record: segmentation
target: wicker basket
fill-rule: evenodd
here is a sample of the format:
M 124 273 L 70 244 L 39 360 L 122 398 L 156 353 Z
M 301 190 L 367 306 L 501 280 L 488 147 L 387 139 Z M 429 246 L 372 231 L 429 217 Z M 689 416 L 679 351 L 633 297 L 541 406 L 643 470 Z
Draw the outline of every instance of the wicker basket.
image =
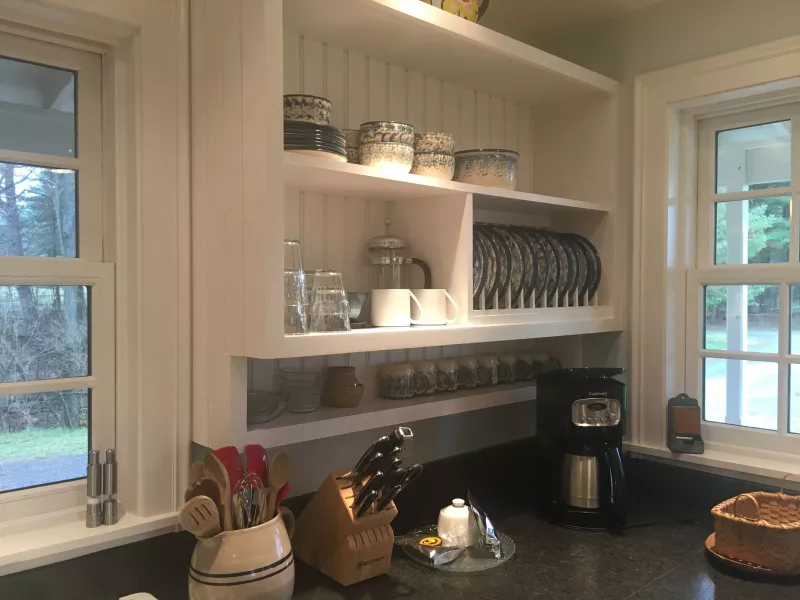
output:
M 711 509 L 715 524 L 715 551 L 731 559 L 788 574 L 800 574 L 800 496 L 791 496 L 784 493 L 782 485 L 780 493 L 756 492 L 741 495 L 723 502 Z

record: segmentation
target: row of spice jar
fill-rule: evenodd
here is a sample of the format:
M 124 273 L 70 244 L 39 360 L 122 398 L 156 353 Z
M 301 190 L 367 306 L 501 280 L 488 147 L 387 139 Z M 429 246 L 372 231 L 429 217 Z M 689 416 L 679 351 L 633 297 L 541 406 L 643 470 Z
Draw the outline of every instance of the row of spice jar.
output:
M 380 369 L 379 380 L 379 395 L 384 398 L 393 399 L 406 399 L 443 392 L 451 392 L 461 389 L 466 389 L 535 379 L 538 374 L 560 368 L 560 362 L 544 353 L 519 352 L 495 355 L 487 354 L 383 365 Z

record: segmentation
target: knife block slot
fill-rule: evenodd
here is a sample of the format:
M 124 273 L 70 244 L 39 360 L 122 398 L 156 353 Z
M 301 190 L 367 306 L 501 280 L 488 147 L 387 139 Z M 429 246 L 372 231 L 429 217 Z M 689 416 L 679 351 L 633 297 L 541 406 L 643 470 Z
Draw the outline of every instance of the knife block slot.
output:
M 329 474 L 298 519 L 293 544 L 295 556 L 345 586 L 389 572 L 394 536 L 390 523 L 398 513 L 394 502 L 382 511 L 356 519 L 350 506 L 353 501 L 353 489 L 341 489 L 346 481 L 337 481 L 336 477 L 348 471 L 338 470 Z

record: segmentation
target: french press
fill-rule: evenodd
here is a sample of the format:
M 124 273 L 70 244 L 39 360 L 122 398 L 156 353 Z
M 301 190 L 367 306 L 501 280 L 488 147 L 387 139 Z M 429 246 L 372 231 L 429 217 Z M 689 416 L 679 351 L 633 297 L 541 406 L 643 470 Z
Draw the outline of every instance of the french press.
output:
M 393 236 L 377 236 L 367 241 L 368 261 L 370 272 L 370 289 L 408 289 L 407 265 L 413 264 L 419 266 L 423 272 L 425 289 L 431 289 L 431 271 L 427 263 L 421 259 L 404 256 L 404 250 L 408 248 L 408 244 L 403 239 Z

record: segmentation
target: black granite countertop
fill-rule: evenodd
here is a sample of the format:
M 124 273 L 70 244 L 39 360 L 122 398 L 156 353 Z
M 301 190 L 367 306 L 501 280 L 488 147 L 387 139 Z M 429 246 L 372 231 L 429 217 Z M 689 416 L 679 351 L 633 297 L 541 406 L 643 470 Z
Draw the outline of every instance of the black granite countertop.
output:
M 517 599 L 590 600 L 797 600 L 800 596 L 798 580 L 778 582 L 754 581 L 723 569 L 705 554 L 704 541 L 713 528 L 709 510 L 716 502 L 754 487 L 749 484 L 644 461 L 629 461 L 627 469 L 634 490 L 628 528 L 619 534 L 571 530 L 548 523 L 531 509 L 530 494 L 536 480 L 519 467 L 527 462 L 524 449 L 513 448 L 514 461 L 508 460 L 507 447 L 433 464 L 398 501 L 399 514 L 392 527 L 400 533 L 435 521 L 438 510 L 469 485 L 501 531 L 513 537 L 518 550 L 512 560 L 497 569 L 468 575 L 450 575 L 413 563 L 399 549 L 395 549 L 390 573 L 346 588 L 297 560 L 294 600 L 398 600 L 402 599 L 469 600 Z M 187 533 L 172 534 L 10 576 L 0 579 L 0 597 L 4 600 L 112 600 L 137 591 L 149 592 L 160 600 L 186 600 L 186 572 L 194 541 Z M 298 514 L 307 498 L 289 502 Z M 474 473 L 493 473 L 492 479 L 474 477 Z

